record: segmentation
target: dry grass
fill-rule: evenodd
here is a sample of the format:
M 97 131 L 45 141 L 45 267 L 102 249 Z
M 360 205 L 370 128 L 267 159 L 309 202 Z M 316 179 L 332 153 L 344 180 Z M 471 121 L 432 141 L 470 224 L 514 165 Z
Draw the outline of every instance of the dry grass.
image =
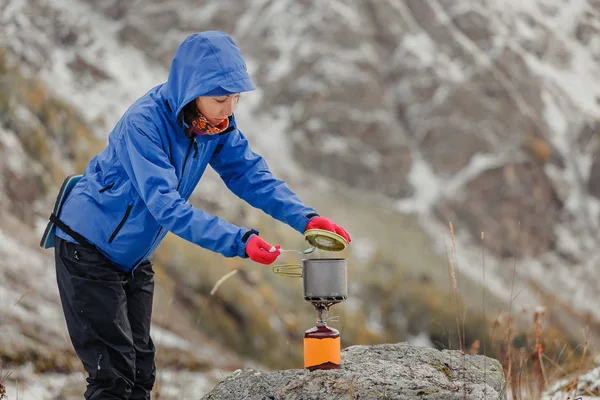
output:
M 584 348 L 583 352 L 577 372 L 575 380 L 567 387 L 567 392 L 569 392 L 573 391 L 573 398 L 575 394 L 576 396 L 579 380 L 579 379 L 585 358 L 586 352 L 587 352 L 588 342 L 587 338 L 588 336 L 588 330 L 587 326 L 584 333 L 585 339 Z
M 508 391 L 512 400 L 537 400 L 541 398 L 545 390 L 553 383 L 568 376 L 576 376 L 565 388 L 571 399 L 576 399 L 579 377 L 585 365 L 590 368 L 592 362 L 588 357 L 587 326 L 584 333 L 584 343 L 582 347 L 556 329 L 545 325 L 547 318 L 547 311 L 543 306 L 532 310 L 531 326 L 517 326 L 513 312 L 513 302 L 520 293 L 514 294 L 514 284 L 516 275 L 517 263 L 515 259 L 512 277 L 511 294 L 507 312 L 498 314 L 492 324 L 490 338 L 485 333 L 482 339 L 484 344 L 483 354 L 498 359 L 503 367 Z M 460 298 L 460 287 L 457 282 L 457 272 L 456 249 L 453 226 L 449 222 L 449 230 L 452 241 L 451 254 L 447 250 L 450 286 L 454 300 Z M 463 338 L 468 334 L 463 327 L 466 317 L 466 307 L 462 312 L 456 300 L 456 327 L 458 339 Z M 485 252 L 483 243 L 485 236 L 482 231 L 481 238 L 483 282 L 485 282 Z M 471 342 L 470 353 L 477 354 L 482 346 L 479 338 Z M 487 331 L 485 285 L 483 285 L 483 319 Z M 465 345 L 459 340 L 461 351 L 465 352 Z M 459 324 L 460 317 L 463 321 L 463 325 Z
M 1 370 L 0 371 L 0 400 L 7 400 L 7 392 L 4 383 L 9 376 L 10 376 L 10 372 L 6 372 L 6 373 Z

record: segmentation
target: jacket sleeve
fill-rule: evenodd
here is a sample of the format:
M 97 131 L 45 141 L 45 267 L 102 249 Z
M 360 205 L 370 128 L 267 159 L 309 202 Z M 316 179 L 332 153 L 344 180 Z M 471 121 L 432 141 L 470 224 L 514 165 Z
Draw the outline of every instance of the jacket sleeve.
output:
M 130 123 L 126 130 L 120 138 L 117 147 L 117 155 L 129 178 L 150 212 L 159 224 L 175 234 L 202 247 L 222 254 L 228 257 L 240 256 L 246 258 L 245 249 L 248 229 L 238 227 L 194 207 L 183 199 L 177 190 L 178 180 L 174 168 L 171 164 L 167 155 L 158 143 L 151 139 L 143 129 Z
M 275 178 L 270 171 L 264 159 L 252 151 L 246 138 L 237 128 L 224 136 L 219 146 L 220 151 L 215 151 L 209 163 L 220 176 L 229 189 L 239 197 L 254 207 L 262 210 L 269 215 L 287 224 L 299 232 L 303 233 L 310 218 L 317 215 L 315 210 L 304 205 L 296 194 L 292 192 L 284 182 Z

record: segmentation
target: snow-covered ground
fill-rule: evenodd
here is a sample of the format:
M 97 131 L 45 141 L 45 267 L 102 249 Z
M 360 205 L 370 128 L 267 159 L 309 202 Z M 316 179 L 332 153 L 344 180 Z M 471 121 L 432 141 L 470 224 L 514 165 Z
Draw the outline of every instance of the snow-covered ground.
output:
M 12 371 L 4 383 L 7 391 L 6 395 L 9 400 L 17 399 L 28 400 L 50 400 L 54 399 L 71 400 L 78 400 L 82 398 L 82 394 L 85 390 L 85 375 L 81 373 L 61 374 L 38 374 L 28 365 Z M 226 376 L 223 371 L 215 370 L 204 372 L 194 372 L 165 369 L 158 372 L 153 395 L 165 400 L 198 399 L 207 392 Z
M 600 367 L 597 367 L 589 371 L 581 374 L 578 379 L 577 390 L 573 389 L 569 392 L 565 389 L 575 380 L 562 380 L 556 383 L 543 395 L 542 400 L 568 400 L 572 399 L 583 400 L 590 400 L 600 398 Z

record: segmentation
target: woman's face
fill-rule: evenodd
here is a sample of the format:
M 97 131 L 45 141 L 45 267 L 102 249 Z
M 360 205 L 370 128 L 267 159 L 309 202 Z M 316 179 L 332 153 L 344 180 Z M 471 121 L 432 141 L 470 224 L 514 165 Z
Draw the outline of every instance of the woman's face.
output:
M 208 120 L 212 125 L 217 126 L 230 116 L 231 116 L 238 102 L 240 94 L 235 94 L 226 96 L 216 97 L 201 96 L 196 99 L 196 105 L 198 109 Z

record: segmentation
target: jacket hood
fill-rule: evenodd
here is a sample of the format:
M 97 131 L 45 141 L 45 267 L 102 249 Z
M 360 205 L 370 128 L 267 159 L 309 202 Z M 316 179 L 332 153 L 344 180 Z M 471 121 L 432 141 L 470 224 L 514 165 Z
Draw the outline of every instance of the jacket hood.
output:
M 250 91 L 255 89 L 247 70 L 246 64 L 240 50 L 232 39 L 226 33 L 217 31 L 208 31 L 192 34 L 186 38 L 176 51 L 171 66 L 167 82 L 163 87 L 163 91 L 176 120 L 185 105 L 200 96 L 215 93 L 237 93 Z

